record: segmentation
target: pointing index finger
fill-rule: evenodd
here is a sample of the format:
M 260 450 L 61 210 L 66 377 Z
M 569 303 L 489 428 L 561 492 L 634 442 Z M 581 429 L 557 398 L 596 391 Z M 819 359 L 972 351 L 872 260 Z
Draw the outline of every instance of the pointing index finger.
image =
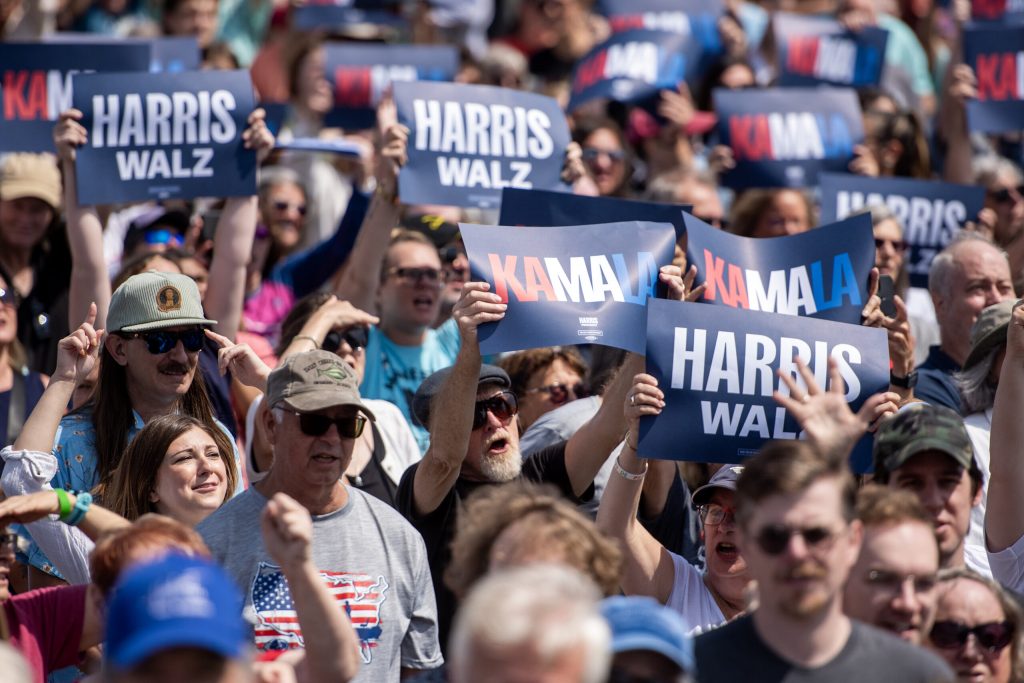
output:
M 207 336 L 218 344 L 223 349 L 233 345 L 233 342 L 229 339 L 215 332 L 211 328 L 206 328 L 204 331 Z

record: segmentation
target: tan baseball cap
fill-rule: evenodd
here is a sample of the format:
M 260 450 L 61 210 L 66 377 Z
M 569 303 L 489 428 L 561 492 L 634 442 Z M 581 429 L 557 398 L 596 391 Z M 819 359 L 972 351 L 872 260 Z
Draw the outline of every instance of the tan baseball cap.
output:
M 307 413 L 342 406 L 355 406 L 372 420 L 376 418 L 361 400 L 358 387 L 359 383 L 352 369 L 336 354 L 321 349 L 290 356 L 269 374 L 267 385 L 267 405 L 272 408 L 284 406 L 301 413 Z
M 210 326 L 218 321 L 206 319 L 197 285 L 189 276 L 177 273 L 166 273 L 154 271 L 149 271 L 129 277 L 112 295 L 107 320 L 107 329 L 112 332 L 139 332 L 172 327 L 193 325 Z
M 61 205 L 62 187 L 60 174 L 54 154 L 17 153 L 8 155 L 0 169 L 0 200 L 11 200 L 25 198 L 37 198 L 47 203 L 56 211 Z

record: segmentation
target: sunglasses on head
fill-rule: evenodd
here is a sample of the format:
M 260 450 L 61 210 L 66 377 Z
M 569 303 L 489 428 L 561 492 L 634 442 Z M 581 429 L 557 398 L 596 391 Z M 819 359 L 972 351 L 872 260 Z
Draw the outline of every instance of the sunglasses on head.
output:
M 332 424 L 336 426 L 340 437 L 351 439 L 358 438 L 363 432 L 367 419 L 361 415 L 333 418 L 325 415 L 314 413 L 295 413 L 299 417 L 300 430 L 308 436 L 318 437 L 326 434 Z
M 555 405 L 561 405 L 570 400 L 585 397 L 586 393 L 584 386 L 581 382 L 572 385 L 568 385 L 560 383 L 556 383 L 531 389 L 525 392 L 527 394 L 544 393 L 548 394 L 551 402 Z
M 151 354 L 162 354 L 173 350 L 180 339 L 185 350 L 189 352 L 197 352 L 201 350 L 205 342 L 205 334 L 202 328 L 198 327 L 180 331 L 157 330 L 144 332 L 120 334 L 125 338 L 132 339 L 141 339 L 146 343 L 147 349 Z
M 782 525 L 770 525 L 765 527 L 755 536 L 755 540 L 763 552 L 769 555 L 776 556 L 782 554 L 787 548 L 792 537 L 797 535 L 801 536 L 809 549 L 814 548 L 825 549 L 834 538 L 834 531 L 825 527 L 819 526 L 804 528 L 793 528 Z
M 875 238 L 874 241 L 876 249 L 880 249 L 886 245 L 890 245 L 895 252 L 900 253 L 904 252 L 908 246 L 907 242 L 900 240 L 891 240 L 879 238 Z
M 514 394 L 506 390 L 489 398 L 476 402 L 474 416 L 473 431 L 482 427 L 488 422 L 488 413 L 492 414 L 501 421 L 506 422 L 518 413 L 518 403 Z
M 442 281 L 443 273 L 440 269 L 426 267 L 422 268 L 406 267 L 400 267 L 391 269 L 390 274 L 405 282 L 417 284 L 421 282 L 425 282 L 429 285 L 439 285 Z
M 300 216 L 305 216 L 307 212 L 307 206 L 304 204 L 291 203 L 286 201 L 279 201 L 273 201 L 272 204 L 275 210 L 281 212 L 294 208 L 298 212 Z
M 969 635 L 974 634 L 979 645 L 992 653 L 998 652 L 1010 644 L 1014 636 L 1014 628 L 1008 621 L 984 623 L 970 627 L 959 622 L 946 620 L 935 622 L 930 633 L 930 638 L 933 644 L 942 649 L 960 649 L 966 645 Z
M 996 203 L 1011 203 L 1017 201 L 1018 198 L 1024 196 L 1024 185 L 1019 185 L 1014 188 L 1004 188 L 997 190 L 989 191 L 988 194 Z
M 0 287 L 0 305 L 8 305 L 16 308 L 18 304 L 18 296 L 15 290 L 11 287 Z
M 353 351 L 357 351 L 362 348 L 366 348 L 368 341 L 368 332 L 366 328 L 362 327 L 352 327 L 342 331 L 338 330 L 333 330 L 327 334 L 320 348 L 335 354 L 340 347 L 342 342 L 347 343 Z

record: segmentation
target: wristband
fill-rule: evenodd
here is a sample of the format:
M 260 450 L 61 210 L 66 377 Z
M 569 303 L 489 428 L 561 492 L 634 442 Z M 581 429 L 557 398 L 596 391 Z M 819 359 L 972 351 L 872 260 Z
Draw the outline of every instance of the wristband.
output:
M 293 338 L 293 341 L 304 339 L 309 341 L 313 343 L 314 347 L 317 349 L 321 349 L 320 343 L 314 337 L 307 335 L 298 335 Z
M 648 463 L 644 462 L 644 467 L 642 472 L 636 473 L 630 472 L 624 469 L 621 465 L 618 456 L 615 461 L 615 469 L 618 474 L 629 481 L 638 481 L 644 478 L 648 467 Z
M 890 384 L 897 387 L 908 389 L 914 388 L 916 386 L 918 379 L 918 374 L 916 370 L 911 372 L 905 377 L 899 377 L 890 372 Z
M 92 495 L 88 492 L 83 492 L 78 495 L 72 512 L 70 517 L 64 521 L 70 526 L 77 526 L 85 516 L 89 509 L 92 503 Z
M 58 499 L 59 505 L 59 513 L 58 517 L 60 521 L 66 521 L 72 510 L 72 506 L 67 492 L 63 489 L 54 489 Z

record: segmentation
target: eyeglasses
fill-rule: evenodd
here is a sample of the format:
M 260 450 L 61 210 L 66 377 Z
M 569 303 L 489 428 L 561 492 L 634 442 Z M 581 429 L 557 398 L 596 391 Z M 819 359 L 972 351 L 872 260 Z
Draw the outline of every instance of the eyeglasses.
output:
M 319 437 L 326 434 L 332 424 L 336 426 L 340 437 L 350 439 L 358 438 L 362 433 L 366 423 L 366 418 L 362 415 L 334 418 L 325 415 L 314 413 L 300 413 L 291 411 L 299 417 L 300 430 L 307 436 Z
M 4 533 L 0 533 L 0 555 L 9 555 L 14 554 L 17 548 L 18 536 L 15 532 L 6 532 Z
M 146 343 L 148 351 L 152 354 L 161 354 L 169 352 L 175 348 L 179 339 L 187 352 L 197 352 L 201 350 L 205 342 L 205 334 L 203 329 L 197 327 L 179 331 L 158 330 L 134 333 L 119 333 L 123 337 L 129 339 L 141 339 Z
M 1002 204 L 1009 203 L 1013 203 L 1024 197 L 1024 185 L 1019 185 L 1014 188 L 1004 188 L 997 190 L 991 190 L 986 193 L 996 202 Z
M 793 528 L 782 525 L 767 525 L 755 537 L 756 542 L 764 553 L 774 556 L 782 554 L 789 545 L 791 537 L 797 535 L 801 536 L 808 547 L 820 550 L 826 550 L 834 539 L 835 535 L 831 529 L 820 526 L 805 528 Z
M 969 635 L 973 634 L 980 646 L 992 653 L 996 653 L 1010 644 L 1014 636 L 1014 626 L 1008 621 L 983 623 L 970 627 L 957 621 L 936 621 L 929 635 L 932 643 L 939 648 L 948 650 L 959 649 L 966 645 Z
M 0 287 L 0 305 L 6 305 L 14 307 L 17 307 L 19 298 L 17 292 L 12 287 L 6 288 Z
M 900 253 L 904 252 L 908 246 L 907 242 L 900 240 L 891 240 L 879 238 L 875 238 L 874 241 L 876 249 L 882 249 L 885 245 L 889 245 L 895 252 Z
M 439 255 L 443 263 L 448 264 L 452 264 L 461 255 L 467 254 L 463 248 L 454 246 L 450 246 L 439 249 Z
M 735 521 L 735 509 L 726 507 L 712 503 L 703 505 L 697 507 L 698 513 L 703 524 L 710 526 L 717 526 L 723 523 L 727 520 Z
M 492 414 L 502 422 L 509 420 L 518 413 L 518 403 L 514 394 L 509 391 L 502 391 L 501 393 L 475 403 L 474 413 L 473 430 L 479 429 L 487 423 L 488 413 Z
M 602 155 L 607 156 L 609 160 L 614 163 L 621 163 L 625 158 L 625 152 L 622 150 L 610 150 L 591 147 L 587 147 L 582 150 L 582 160 L 586 162 L 591 162 L 595 161 Z
M 391 269 L 388 273 L 408 283 L 418 284 L 423 281 L 429 285 L 439 285 L 442 281 L 443 274 L 441 270 L 433 268 L 418 268 L 410 267 L 406 268 L 401 267 Z
M 527 390 L 525 394 L 545 393 L 549 395 L 549 400 L 555 405 L 561 405 L 570 400 L 585 397 L 586 393 L 584 386 L 581 382 L 572 385 L 568 385 L 560 383 L 556 383 Z
M 898 594 L 909 581 L 915 594 L 923 594 L 932 591 L 938 582 L 935 574 L 927 574 L 919 576 L 911 574 L 903 575 L 892 571 L 880 569 L 871 569 L 866 576 L 866 582 L 879 591 L 891 595 Z
M 300 216 L 305 216 L 307 212 L 307 206 L 303 204 L 287 202 L 287 201 L 276 200 L 271 203 L 273 207 L 276 211 L 283 212 L 293 208 L 298 212 Z
M 336 354 L 342 342 L 347 343 L 353 351 L 357 351 L 362 348 L 366 348 L 368 341 L 368 332 L 366 328 L 362 327 L 350 327 L 343 331 L 333 330 L 327 334 L 321 346 L 321 349 Z

